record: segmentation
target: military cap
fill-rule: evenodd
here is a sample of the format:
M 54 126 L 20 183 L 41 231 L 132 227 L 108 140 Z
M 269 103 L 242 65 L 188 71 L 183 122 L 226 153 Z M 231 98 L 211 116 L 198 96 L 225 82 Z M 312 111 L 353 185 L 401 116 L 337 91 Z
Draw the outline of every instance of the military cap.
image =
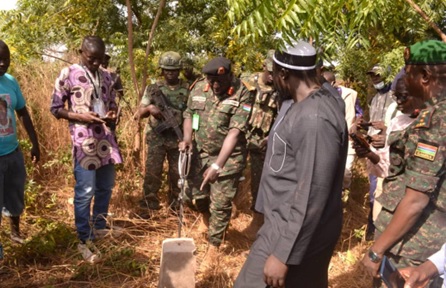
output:
M 207 75 L 216 76 L 227 74 L 231 72 L 231 62 L 229 59 L 222 57 L 216 57 L 211 60 L 203 67 L 202 72 Z
M 317 54 L 315 48 L 310 44 L 306 42 L 299 40 L 291 46 L 287 46 L 285 50 L 281 51 L 276 51 L 273 58 L 274 62 L 285 68 L 293 70 L 308 70 L 315 69 L 316 67 Z
M 273 70 L 273 58 L 275 51 L 276 50 L 269 50 L 267 54 L 267 56 L 264 62 L 264 64 L 266 67 L 268 71 L 272 72 Z
M 406 48 L 404 55 L 406 65 L 433 65 L 446 64 L 446 43 L 436 40 L 428 40 L 419 42 L 411 46 Z
M 382 77 L 383 73 L 383 68 L 378 64 L 374 65 L 368 72 L 367 70 L 366 74 L 370 75 L 368 74 L 381 75 Z

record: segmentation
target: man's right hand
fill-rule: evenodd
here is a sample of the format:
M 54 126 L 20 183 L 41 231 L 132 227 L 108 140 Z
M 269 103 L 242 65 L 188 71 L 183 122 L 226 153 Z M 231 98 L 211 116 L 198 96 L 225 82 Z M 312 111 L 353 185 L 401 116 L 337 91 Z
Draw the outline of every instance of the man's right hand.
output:
M 78 121 L 89 124 L 98 123 L 104 123 L 106 122 L 99 117 L 99 116 L 96 112 L 88 111 L 89 112 L 80 113 L 76 113 L 76 117 Z
M 162 119 L 162 117 L 161 110 L 156 106 L 151 104 L 151 105 L 148 106 L 149 114 L 158 119 Z
M 438 274 L 438 271 L 436 267 L 432 262 L 428 260 L 428 261 L 417 267 L 407 267 L 399 270 L 400 274 L 402 275 L 406 282 L 404 288 L 418 288 L 427 287 L 431 278 Z
M 192 143 L 187 141 L 180 141 L 178 145 L 179 151 L 183 152 L 187 152 L 192 151 Z

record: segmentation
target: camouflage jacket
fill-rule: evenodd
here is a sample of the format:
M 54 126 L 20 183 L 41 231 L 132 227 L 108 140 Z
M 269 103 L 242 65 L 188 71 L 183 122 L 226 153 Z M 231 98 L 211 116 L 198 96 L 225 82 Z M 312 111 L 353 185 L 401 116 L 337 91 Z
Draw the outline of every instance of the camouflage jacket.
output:
M 153 97 L 153 90 L 159 88 L 166 97 L 172 106 L 173 110 L 178 122 L 182 127 L 182 112 L 186 109 L 186 105 L 188 98 L 189 91 L 188 89 L 189 85 L 184 81 L 180 80 L 180 82 L 177 86 L 173 87 L 167 85 L 164 80 L 151 85 L 147 86 L 143 95 L 140 106 L 145 107 L 149 105 L 156 105 L 156 101 Z M 146 133 L 149 133 L 162 122 L 151 115 L 150 115 L 148 120 L 148 124 L 146 127 Z M 171 136 L 176 140 L 176 136 L 172 129 L 171 133 L 167 133 L 159 136 L 161 137 L 164 136 L 166 137 Z
M 271 86 L 264 83 L 262 79 L 262 73 L 255 73 L 243 79 L 247 82 L 249 86 L 256 90 L 256 94 L 251 116 L 249 120 L 249 126 L 247 136 L 250 146 L 258 147 L 261 141 L 268 135 L 277 113 L 277 91 Z
M 392 142 L 390 158 L 391 164 L 389 177 L 385 179 L 382 196 L 378 199 L 383 205 L 383 209 L 380 213 L 375 224 L 379 231 L 383 231 L 390 222 L 397 206 L 405 194 L 406 186 L 429 196 L 430 201 L 417 221 L 405 236 L 391 248 L 391 253 L 415 260 L 424 261 L 441 247 L 446 241 L 446 186 L 444 182 L 446 153 L 446 101 L 442 101 L 422 111 L 419 116 L 404 132 L 397 141 Z M 392 146 L 401 151 L 394 153 Z
M 208 158 L 209 161 L 213 161 L 219 154 L 224 141 L 230 129 L 237 128 L 244 134 L 248 131 L 247 123 L 251 112 L 254 98 L 254 94 L 238 79 L 234 77 L 232 81 L 231 87 L 226 94 L 221 97 L 216 97 L 205 79 L 201 79 L 195 82 L 191 89 L 186 111 L 183 114 L 184 118 L 198 118 L 198 129 L 194 129 L 194 135 L 198 151 L 202 159 Z M 246 140 L 243 134 L 241 135 L 235 147 L 227 161 L 220 176 L 228 175 L 240 172 L 244 169 L 246 158 Z

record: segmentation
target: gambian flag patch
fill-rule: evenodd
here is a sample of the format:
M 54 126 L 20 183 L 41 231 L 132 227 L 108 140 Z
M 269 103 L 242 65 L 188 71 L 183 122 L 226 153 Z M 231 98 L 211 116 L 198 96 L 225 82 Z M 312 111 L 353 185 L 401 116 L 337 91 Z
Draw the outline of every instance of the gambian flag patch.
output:
M 417 145 L 414 156 L 427 160 L 432 161 L 434 161 L 436 155 L 438 150 L 438 145 L 433 143 L 422 142 L 420 141 Z
M 244 104 L 242 108 L 244 111 L 250 112 L 252 107 L 251 105 L 245 104 Z

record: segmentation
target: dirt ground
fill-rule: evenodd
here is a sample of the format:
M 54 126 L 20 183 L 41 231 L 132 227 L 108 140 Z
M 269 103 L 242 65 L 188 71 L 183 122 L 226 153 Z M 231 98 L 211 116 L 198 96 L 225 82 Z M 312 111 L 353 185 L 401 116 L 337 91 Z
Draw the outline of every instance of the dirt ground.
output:
M 123 234 L 117 237 L 112 236 L 96 242 L 103 255 L 103 261 L 95 266 L 85 263 L 76 249 L 77 243 L 74 227 L 72 197 L 72 176 L 44 187 L 37 197 L 36 204 L 27 210 L 22 219 L 22 229 L 27 242 L 23 245 L 12 244 L 9 238 L 8 219 L 5 219 L 0 236 L 5 252 L 5 258 L 0 265 L 0 287 L 157 287 L 161 252 L 161 244 L 164 239 L 177 237 L 178 220 L 174 212 L 166 208 L 152 214 L 149 220 L 140 219 L 135 213 L 140 192 L 140 183 L 135 183 L 133 187 L 120 179 L 124 174 L 118 172 L 117 187 L 114 192 L 108 221 L 111 226 L 123 228 Z M 235 201 L 237 206 L 220 253 L 219 263 L 214 268 L 205 270 L 199 268 L 207 247 L 205 235 L 196 232 L 199 221 L 199 215 L 187 209 L 185 211 L 183 235 L 194 239 L 196 246 L 196 260 L 197 264 L 196 281 L 196 288 L 222 288 L 231 287 L 246 258 L 251 242 L 244 236 L 243 231 L 251 221 L 249 189 L 249 179 L 241 184 L 240 194 Z M 357 288 L 370 287 L 371 280 L 366 277 L 358 263 L 368 245 L 364 240 L 364 229 L 366 221 L 367 210 L 364 205 L 367 188 L 361 165 L 357 165 L 354 179 L 350 194 L 344 208 L 344 224 L 342 234 L 333 256 L 329 269 L 329 287 Z M 166 191 L 162 191 L 163 199 Z

